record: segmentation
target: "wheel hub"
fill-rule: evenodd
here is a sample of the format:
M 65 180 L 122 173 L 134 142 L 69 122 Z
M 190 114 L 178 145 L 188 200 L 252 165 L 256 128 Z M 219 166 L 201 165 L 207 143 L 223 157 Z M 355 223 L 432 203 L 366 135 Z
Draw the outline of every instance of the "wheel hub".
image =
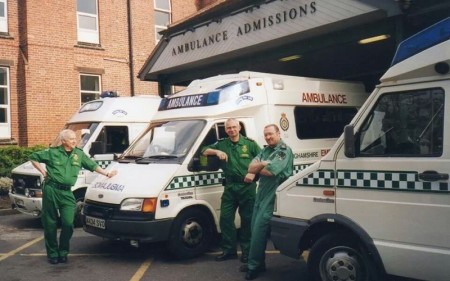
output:
M 184 228 L 183 229 L 183 239 L 186 244 L 190 246 L 194 246 L 200 243 L 203 237 L 203 231 L 202 227 L 198 222 L 194 221 L 190 221 L 186 223 Z
M 327 276 L 327 280 L 338 281 L 352 281 L 361 280 L 361 276 L 357 276 L 360 271 L 360 266 L 358 258 L 354 252 L 350 249 L 346 249 L 340 248 L 341 249 L 330 250 L 325 261 L 324 268 Z

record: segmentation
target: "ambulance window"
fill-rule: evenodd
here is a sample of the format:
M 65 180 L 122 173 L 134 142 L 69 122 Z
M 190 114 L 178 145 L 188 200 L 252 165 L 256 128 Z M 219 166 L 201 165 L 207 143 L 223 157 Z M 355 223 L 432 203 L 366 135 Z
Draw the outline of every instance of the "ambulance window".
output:
M 300 139 L 312 139 L 333 138 L 337 138 L 342 134 L 344 126 L 350 123 L 350 122 L 358 110 L 355 108 L 344 108 L 322 107 L 297 107 L 294 109 L 297 137 Z
M 105 154 L 116 153 L 121 153 L 129 146 L 128 127 L 126 126 L 104 126 L 97 139 L 97 140 L 105 144 Z
M 415 156 L 430 157 L 438 157 L 442 155 L 443 149 L 444 101 L 444 93 L 442 89 L 434 88 L 436 89 L 424 89 L 404 92 L 388 93 L 380 97 L 377 104 L 362 126 L 357 140 L 359 144 L 357 152 L 360 156 L 395 157 L 411 157 Z

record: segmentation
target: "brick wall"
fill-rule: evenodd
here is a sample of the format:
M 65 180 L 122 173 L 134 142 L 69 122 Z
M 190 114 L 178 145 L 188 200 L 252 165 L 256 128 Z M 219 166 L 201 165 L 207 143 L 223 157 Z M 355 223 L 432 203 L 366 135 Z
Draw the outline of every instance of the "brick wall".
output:
M 16 141 L 19 145 L 28 146 L 39 144 L 47 145 L 55 138 L 66 122 L 80 106 L 79 74 L 101 74 L 101 90 L 117 90 L 121 96 L 130 96 L 133 84 L 135 94 L 158 94 L 157 83 L 140 81 L 136 76 L 155 46 L 154 11 L 154 0 L 98 0 L 99 6 L 100 47 L 79 45 L 77 41 L 77 29 L 76 0 L 45 1 L 23 0 L 8 0 L 8 16 L 9 32 L 0 36 L 0 65 L 10 67 L 10 100 L 12 141 L 6 140 L 8 144 Z M 216 0 L 171 0 L 172 22 L 179 21 Z M 130 53 L 127 4 L 130 2 L 132 31 L 131 35 L 133 61 L 130 61 Z M 130 74 L 130 62 L 134 70 Z

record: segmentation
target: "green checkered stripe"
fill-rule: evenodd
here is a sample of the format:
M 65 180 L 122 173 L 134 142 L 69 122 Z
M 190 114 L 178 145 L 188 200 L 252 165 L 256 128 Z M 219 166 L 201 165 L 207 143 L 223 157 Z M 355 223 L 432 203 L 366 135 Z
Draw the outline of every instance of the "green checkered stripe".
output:
M 448 182 L 425 182 L 419 181 L 417 172 L 411 171 L 412 172 L 404 171 L 364 171 L 342 170 L 337 171 L 337 187 L 355 187 L 364 188 L 383 189 L 400 190 L 423 191 L 449 191 Z
M 297 181 L 296 185 L 309 186 L 322 186 L 330 187 L 335 185 L 335 172 L 332 170 L 317 170 L 306 177 L 301 179 L 302 180 Z
M 165 190 L 170 190 L 186 188 L 203 186 L 218 185 L 222 184 L 222 175 L 221 171 L 216 173 L 208 173 L 192 175 L 180 176 L 173 179 Z
M 319 170 L 312 173 L 295 184 L 305 186 L 313 186 L 330 187 L 335 186 L 335 181 L 337 182 L 336 186 L 343 188 L 383 189 L 395 190 L 414 191 L 447 192 L 449 191 L 449 186 L 447 182 L 425 182 L 419 181 L 417 172 L 401 171 L 372 171 L 338 170 L 335 178 L 335 174 L 333 170 Z
M 294 165 L 294 169 L 293 173 L 295 174 L 304 169 L 310 165 L 312 164 L 302 164 L 300 165 Z
M 99 166 L 104 169 L 113 161 L 110 160 L 100 160 L 96 161 Z

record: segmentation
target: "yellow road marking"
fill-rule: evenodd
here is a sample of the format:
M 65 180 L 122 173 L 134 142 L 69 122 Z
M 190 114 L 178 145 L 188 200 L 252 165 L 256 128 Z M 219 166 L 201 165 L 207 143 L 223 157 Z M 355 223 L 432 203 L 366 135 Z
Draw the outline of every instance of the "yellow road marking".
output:
M 16 249 L 5 254 L 1 256 L 0 257 L 0 261 L 1 261 L 11 256 L 12 256 L 26 248 L 40 241 L 45 237 L 43 236 L 41 236 L 31 241 Z
M 131 281 L 140 281 L 144 274 L 150 266 L 153 260 L 153 258 L 149 258 L 143 263 L 134 275 L 130 280 Z

